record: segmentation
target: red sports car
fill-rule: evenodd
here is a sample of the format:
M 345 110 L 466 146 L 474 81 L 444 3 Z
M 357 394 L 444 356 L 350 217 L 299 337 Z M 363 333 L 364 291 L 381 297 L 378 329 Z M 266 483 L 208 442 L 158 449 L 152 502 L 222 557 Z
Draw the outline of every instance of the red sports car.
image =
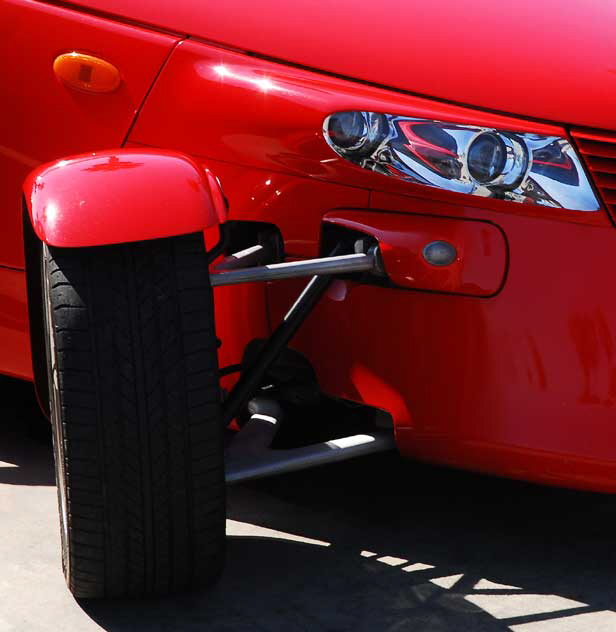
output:
M 64 569 L 69 587 L 78 598 L 157 594 L 215 581 L 224 558 L 225 484 L 397 447 L 403 456 L 550 484 L 616 492 L 616 293 L 611 292 L 616 260 L 616 4 L 544 0 L 443 2 L 436 8 L 413 2 L 281 1 L 204 3 L 193 0 L 2 0 L 0 7 L 2 114 L 0 137 L 0 372 L 32 381 L 53 429 Z

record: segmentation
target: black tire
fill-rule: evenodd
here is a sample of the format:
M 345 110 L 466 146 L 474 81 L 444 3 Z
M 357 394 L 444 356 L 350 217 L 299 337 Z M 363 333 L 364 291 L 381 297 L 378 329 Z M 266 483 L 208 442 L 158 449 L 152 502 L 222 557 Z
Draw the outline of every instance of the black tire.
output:
M 52 424 L 61 527 L 63 567 L 68 586 L 77 598 L 92 598 L 159 595 L 214 582 L 223 568 L 225 533 L 225 497 L 222 424 L 212 295 L 202 234 L 96 248 L 60 249 L 42 246 L 42 280 Z

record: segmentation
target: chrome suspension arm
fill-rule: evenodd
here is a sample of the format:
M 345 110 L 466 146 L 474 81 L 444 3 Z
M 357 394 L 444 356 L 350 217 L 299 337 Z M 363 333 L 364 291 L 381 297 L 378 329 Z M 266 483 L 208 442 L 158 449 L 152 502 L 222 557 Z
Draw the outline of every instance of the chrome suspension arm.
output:
M 213 287 L 261 281 L 268 281 L 309 276 L 327 276 L 357 272 L 375 271 L 377 264 L 377 254 L 375 249 L 371 249 L 368 253 L 351 254 L 288 262 L 216 272 L 210 275 L 211 283 Z

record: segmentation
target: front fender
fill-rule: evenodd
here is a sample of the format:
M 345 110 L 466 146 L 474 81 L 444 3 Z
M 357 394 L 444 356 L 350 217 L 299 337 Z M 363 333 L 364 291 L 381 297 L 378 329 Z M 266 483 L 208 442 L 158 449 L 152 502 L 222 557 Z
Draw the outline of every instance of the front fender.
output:
M 59 247 L 87 247 L 147 240 L 197 232 L 226 221 L 226 203 L 217 179 L 209 170 L 201 167 L 188 156 L 173 151 L 138 149 L 116 149 L 74 156 L 40 166 L 29 175 L 24 184 L 24 194 L 32 226 L 38 238 L 49 245 Z

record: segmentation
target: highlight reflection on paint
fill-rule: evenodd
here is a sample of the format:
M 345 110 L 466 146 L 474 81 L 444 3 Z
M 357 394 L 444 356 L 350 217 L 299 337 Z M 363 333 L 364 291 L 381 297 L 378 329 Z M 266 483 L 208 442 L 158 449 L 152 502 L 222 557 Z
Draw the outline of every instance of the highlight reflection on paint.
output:
M 223 64 L 218 64 L 213 69 L 217 76 L 221 78 L 230 78 L 239 81 L 251 84 L 255 86 L 265 93 L 273 91 L 281 91 L 286 92 L 286 90 L 266 77 L 254 77 L 238 73 Z

